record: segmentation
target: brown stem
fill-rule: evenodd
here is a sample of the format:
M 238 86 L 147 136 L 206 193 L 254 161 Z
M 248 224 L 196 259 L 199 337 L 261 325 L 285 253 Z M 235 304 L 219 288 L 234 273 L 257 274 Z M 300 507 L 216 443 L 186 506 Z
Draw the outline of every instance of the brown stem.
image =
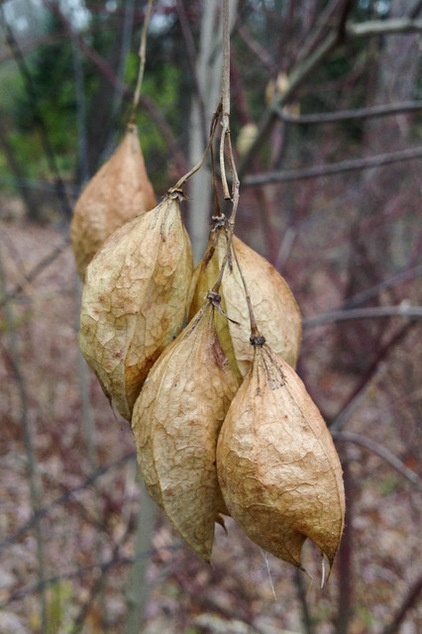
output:
M 133 106 L 130 120 L 134 123 L 135 114 L 138 108 L 145 67 L 146 59 L 146 51 L 147 35 L 150 17 L 152 10 L 154 0 L 148 0 L 142 32 L 139 54 L 140 62 L 139 70 L 136 87 L 133 100 Z
M 400 626 L 405 618 L 407 612 L 417 603 L 419 596 L 422 592 L 422 576 L 420 576 L 410 589 L 398 611 L 396 613 L 391 623 L 383 630 L 382 634 L 398 634 Z
M 422 158 L 422 146 L 416 147 L 394 152 L 385 153 L 368 157 L 357 159 L 346 160 L 327 165 L 323 165 L 295 170 L 286 170 L 264 173 L 265 174 L 247 176 L 243 178 L 242 182 L 244 186 L 259 185 L 308 179 L 340 174 L 363 169 L 378 167 L 398 162 Z
M 214 115 L 211 124 L 210 134 L 207 146 L 199 162 L 193 167 L 184 176 L 183 175 L 171 189 L 170 187 L 169 193 L 180 190 L 186 181 L 201 168 L 210 149 L 213 142 L 215 133 L 216 127 L 217 122 L 221 113 L 221 101 Z
M 313 318 L 308 318 L 304 319 L 303 324 L 305 328 L 314 327 L 329 323 L 342 321 L 381 318 L 388 318 L 398 316 L 407 318 L 413 321 L 417 321 L 422 320 L 422 306 L 413 306 L 403 302 L 402 304 L 391 306 L 379 306 L 363 308 L 349 309 L 341 309 L 328 312 Z
M 381 364 L 389 354 L 408 334 L 414 324 L 408 323 L 392 336 L 379 352 L 371 365 L 351 394 L 343 405 L 338 413 L 334 418 L 329 428 L 337 431 L 343 428 L 352 413 L 359 403 L 362 397 L 378 370 Z
M 414 112 L 422 109 L 422 101 L 407 101 L 394 104 L 383 105 L 379 105 L 361 108 L 343 110 L 335 112 L 320 113 L 298 116 L 292 115 L 286 110 L 278 106 L 274 108 L 277 116 L 282 120 L 289 123 L 300 124 L 312 124 L 333 123 L 340 122 L 352 119 L 364 119 L 390 116 L 407 112 Z
M 353 578 L 352 559 L 353 537 L 353 492 L 352 481 L 347 456 L 342 462 L 344 483 L 347 500 L 347 516 L 339 551 L 337 557 L 338 558 L 337 565 L 340 572 L 338 576 L 338 586 L 339 590 L 336 623 L 336 634 L 347 634 L 352 613 Z
M 163 113 L 153 100 L 149 96 L 141 95 L 140 98 L 140 104 L 148 113 L 150 115 L 163 139 L 168 147 L 172 157 L 174 160 L 177 166 L 178 173 L 183 174 L 187 171 L 187 163 L 183 153 L 179 148 L 178 144 L 172 130 L 163 114 Z
M 346 443 L 350 442 L 366 449 L 379 457 L 392 467 L 416 487 L 422 492 L 422 480 L 415 471 L 406 466 L 404 462 L 401 460 L 385 447 L 381 445 L 372 439 L 354 432 L 350 432 L 331 430 L 332 435 L 335 439 Z

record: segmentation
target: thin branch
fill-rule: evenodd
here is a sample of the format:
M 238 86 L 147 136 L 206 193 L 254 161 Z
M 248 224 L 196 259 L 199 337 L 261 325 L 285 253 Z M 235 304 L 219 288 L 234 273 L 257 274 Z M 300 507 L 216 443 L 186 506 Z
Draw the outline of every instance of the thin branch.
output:
M 386 318 L 399 316 L 408 318 L 413 321 L 418 321 L 422 319 L 422 306 L 412 306 L 404 300 L 402 303 L 396 306 L 384 306 L 350 309 L 344 309 L 336 310 L 321 314 L 315 317 L 306 318 L 302 321 L 305 328 L 315 327 L 329 323 L 341 321 L 360 319 Z
M 239 178 L 243 175 L 251 162 L 264 143 L 274 124 L 277 118 L 274 109 L 277 106 L 282 106 L 286 104 L 297 90 L 309 76 L 329 54 L 337 46 L 338 34 L 332 31 L 315 51 L 306 59 L 293 69 L 289 77 L 289 85 L 284 93 L 277 95 L 264 114 L 259 127 L 256 139 L 240 162 L 239 169 Z
M 126 454 L 117 460 L 97 470 L 97 472 L 86 479 L 78 486 L 68 490 L 63 494 L 54 500 L 47 506 L 38 508 L 32 515 L 29 520 L 16 529 L 15 532 L 7 536 L 0 544 L 0 552 L 1 552 L 22 537 L 23 534 L 25 533 L 47 516 L 58 506 L 65 504 L 71 500 L 79 493 L 90 487 L 101 477 L 107 473 L 112 469 L 118 468 L 128 461 L 135 461 L 137 453 L 133 451 Z
M 307 58 L 321 41 L 331 27 L 338 4 L 338 0 L 330 0 L 325 7 L 325 8 L 320 11 L 317 22 L 312 29 L 310 29 L 309 35 L 300 51 L 299 62 Z
M 203 95 L 198 78 L 197 65 L 196 66 L 197 53 L 194 39 L 184 4 L 182 0 L 176 0 L 176 9 L 185 44 L 187 59 L 193 81 L 201 125 L 201 129 L 203 134 L 203 145 L 207 145 L 207 138 L 206 133 L 207 129 L 206 112 Z
M 40 507 L 41 491 L 37 458 L 34 445 L 33 430 L 30 422 L 28 410 L 28 398 L 25 378 L 21 370 L 18 340 L 15 325 L 15 320 L 11 304 L 6 304 L 5 311 L 6 327 L 10 344 L 10 350 L 19 398 L 20 416 L 24 447 L 28 471 L 30 503 L 33 515 L 37 513 Z M 35 526 L 35 536 L 39 583 L 43 585 L 46 577 L 44 541 L 39 521 Z M 48 621 L 47 598 L 44 589 L 41 594 L 40 609 L 40 619 L 42 632 L 46 631 Z M 4 295 L 6 282 L 1 250 L 0 253 L 0 294 Z
M 277 105 L 274 109 L 278 117 L 285 122 L 296 124 L 311 124 L 334 123 L 354 119 L 364 119 L 389 116 L 422 110 L 422 101 L 412 101 L 410 102 L 401 102 L 394 104 L 373 106 L 364 108 L 359 108 L 326 113 L 320 113 L 298 116 L 292 115 L 286 110 Z
M 365 373 L 360 379 L 358 383 L 341 407 L 340 411 L 333 418 L 329 426 L 331 431 L 338 431 L 342 429 L 353 413 L 357 408 L 363 399 L 369 386 L 374 378 L 377 374 L 381 365 L 387 358 L 390 353 L 402 342 L 416 324 L 408 322 L 404 326 L 391 336 L 378 352 L 375 358 Z
M 403 282 L 404 283 L 416 278 L 422 276 L 422 264 L 420 264 L 411 268 L 407 268 L 390 277 L 389 278 L 362 291 L 350 298 L 345 300 L 341 308 L 346 309 L 353 308 L 360 305 L 373 298 L 378 296 L 380 292 L 391 287 Z
M 295 170 L 285 170 L 265 173 L 258 175 L 251 175 L 243 178 L 242 183 L 245 186 L 252 186 L 261 185 L 279 182 L 287 182 L 334 175 L 372 168 L 378 168 L 389 164 L 422 158 L 422 146 L 394 152 L 381 154 L 359 159 L 346 160 L 327 165 L 323 165 Z
M 243 41 L 248 47 L 265 68 L 272 74 L 276 72 L 277 67 L 273 60 L 267 52 L 257 41 L 253 39 L 246 25 L 242 24 L 237 29 L 237 34 L 241 37 Z
M 132 564 L 139 558 L 151 557 L 152 551 L 144 552 L 136 552 L 133 557 L 126 556 L 122 557 L 110 557 L 99 564 L 93 564 L 85 566 L 80 566 L 68 572 L 47 578 L 43 583 L 34 583 L 17 590 L 0 602 L 0 610 L 3 609 L 13 602 L 18 601 L 30 595 L 38 593 L 52 585 L 56 585 L 60 581 L 68 579 L 81 579 L 91 573 L 100 571 L 103 575 L 113 568 L 121 566 L 127 566 Z M 157 552 L 164 551 L 177 552 L 183 547 L 182 544 L 176 544 L 161 547 L 153 550 Z
M 67 249 L 69 245 L 69 241 L 68 239 L 55 248 L 46 256 L 39 261 L 25 276 L 24 282 L 15 285 L 13 289 L 3 295 L 0 299 L 0 309 L 11 300 L 16 298 L 20 293 L 24 291 L 27 283 L 31 283 L 37 277 Z
M 117 76 L 109 62 L 87 43 L 80 32 L 74 31 L 74 38 L 81 50 L 94 64 L 107 80 L 115 91 L 123 96 L 128 96 L 131 92 L 121 79 Z M 43 5 L 52 13 L 58 17 L 62 23 L 68 35 L 70 35 L 72 28 L 71 23 L 61 10 L 59 4 L 51 0 L 42 0 Z
M 229 7 L 228 0 L 223 0 L 222 9 L 222 18 L 221 16 L 223 36 L 222 34 L 223 52 L 222 77 L 222 90 L 221 94 L 222 108 L 222 129 L 220 145 L 220 168 L 223 190 L 224 198 L 230 201 L 231 197 L 226 174 L 225 163 L 225 148 L 230 131 L 230 36 Z
M 148 0 L 148 2 L 142 32 L 139 53 L 140 64 L 136 87 L 133 100 L 133 107 L 131 115 L 131 119 L 132 121 L 138 108 L 143 79 L 146 60 L 146 49 L 148 28 L 154 0 Z
M 151 553 L 136 553 L 135 557 L 110 557 L 99 564 L 94 564 L 78 567 L 66 573 L 61 574 L 49 577 L 42 583 L 34 583 L 10 593 L 10 595 L 0 602 L 0 609 L 3 609 L 11 603 L 18 601 L 30 595 L 36 594 L 43 591 L 52 585 L 54 585 L 63 580 L 70 579 L 82 579 L 89 574 L 100 572 L 103 574 L 107 573 L 110 569 L 120 566 L 127 566 L 133 563 L 136 558 L 149 556 Z M 43 632 L 47 632 L 46 628 Z
M 399 473 L 415 486 L 418 490 L 422 491 L 422 480 L 417 473 L 410 469 L 396 456 L 386 448 L 375 441 L 358 433 L 339 430 L 332 430 L 332 434 L 334 439 L 345 442 L 349 442 L 361 446 L 380 457 L 383 460 L 391 466 Z
M 400 626 L 404 619 L 408 610 L 415 606 L 419 598 L 419 596 L 422 592 L 422 574 L 410 588 L 402 603 L 390 624 L 385 627 L 381 634 L 398 634 Z
M 79 612 L 73 622 L 72 627 L 71 634 L 78 634 L 82 629 L 90 609 L 91 609 L 96 597 L 98 597 L 101 601 L 105 576 L 108 571 L 109 566 L 104 567 L 99 560 L 99 566 L 101 573 L 95 580 L 87 597 L 80 607 Z M 114 544 L 111 556 L 109 561 L 117 560 L 119 556 L 120 550 L 127 540 L 131 533 L 130 529 L 130 525 L 126 525 L 126 529 L 120 539 Z M 103 605 L 98 607 L 103 610 Z
M 214 137 L 216 127 L 216 123 L 221 113 L 221 101 L 212 119 L 210 134 L 209 138 L 208 143 L 200 160 L 185 174 L 181 177 L 173 187 L 171 187 L 168 193 L 176 192 L 181 189 L 188 179 L 200 170 L 205 161 L 207 155 L 210 150 Z
M 388 20 L 374 20 L 365 22 L 358 24 L 347 24 L 345 30 L 347 36 L 356 39 L 372 36 L 398 34 L 409 34 L 422 32 L 422 20 L 414 20 L 404 17 L 406 18 L 392 18 Z
M 399 18 L 382 21 L 371 21 L 359 24 L 339 24 L 336 29 L 330 30 L 325 38 L 317 48 L 307 57 L 299 62 L 292 70 L 289 76 L 289 85 L 286 91 L 276 97 L 265 112 L 260 124 L 256 140 L 243 158 L 239 168 L 239 176 L 243 176 L 252 160 L 264 143 L 276 120 L 275 108 L 284 106 L 289 101 L 297 90 L 306 80 L 309 76 L 336 47 L 342 41 L 343 37 L 354 39 L 376 35 L 399 33 L 414 33 L 422 31 L 422 21 L 405 18 Z M 283 180 L 297 180 L 297 175 L 293 178 L 277 178 L 273 181 L 262 181 L 265 182 L 279 182 Z M 249 185 L 253 182 L 245 179 L 242 184 Z M 264 184 L 260 181 L 253 184 Z

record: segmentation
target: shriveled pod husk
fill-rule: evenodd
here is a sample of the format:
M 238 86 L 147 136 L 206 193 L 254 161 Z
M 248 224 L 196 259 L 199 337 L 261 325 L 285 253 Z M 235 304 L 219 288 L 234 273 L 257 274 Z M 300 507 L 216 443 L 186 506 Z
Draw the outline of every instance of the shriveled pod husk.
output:
M 214 323 L 214 306 L 208 302 L 158 359 L 150 372 L 133 410 L 132 424 L 137 450 L 138 461 L 147 489 L 156 502 L 161 506 L 174 526 L 184 539 L 200 556 L 209 562 L 213 543 L 215 522 L 220 520 L 219 513 L 227 513 L 219 488 L 215 464 L 217 437 L 231 401 L 238 388 L 238 382 L 219 343 Z
M 299 355 L 302 329 L 301 314 L 292 292 L 284 279 L 269 262 L 237 237 L 233 236 L 231 256 L 224 273 L 219 291 L 222 298 L 222 307 L 229 319 L 219 315 L 217 319 L 217 330 L 224 350 L 239 376 L 244 377 L 250 368 L 253 357 L 253 347 L 249 344 L 250 326 L 248 307 L 239 267 L 244 277 L 249 293 L 257 324 L 259 330 L 266 333 L 267 340 L 272 349 L 294 367 Z M 194 314 L 203 303 L 207 290 L 214 286 L 227 251 L 227 233 L 224 227 L 217 227 L 210 235 L 207 250 L 202 260 L 195 269 L 192 282 L 191 294 L 192 298 L 189 314 Z
M 190 240 L 181 218 L 178 199 L 180 191 L 167 196 L 154 209 L 143 214 L 114 232 L 96 254 L 88 267 L 82 297 L 79 339 L 80 348 L 86 360 L 96 373 L 105 392 L 114 406 L 129 421 L 134 403 L 150 368 L 164 349 L 180 331 L 187 312 L 187 296 L 192 274 L 193 262 Z
M 319 411 L 296 372 L 266 345 L 255 346 L 253 366 L 234 398 L 220 432 L 217 450 L 217 468 L 220 485 L 228 510 L 250 538 L 265 550 L 296 566 L 300 566 L 302 545 L 309 537 L 327 557 L 331 566 L 338 548 L 344 525 L 345 499 L 341 465 L 331 436 Z
M 144 212 L 153 208 L 156 204 L 156 198 L 147 174 L 136 125 L 130 123 L 121 142 L 113 154 L 86 185 L 77 202 L 74 210 L 70 228 L 71 243 L 74 253 L 78 272 L 83 280 L 87 265 L 109 235 L 124 224 Z

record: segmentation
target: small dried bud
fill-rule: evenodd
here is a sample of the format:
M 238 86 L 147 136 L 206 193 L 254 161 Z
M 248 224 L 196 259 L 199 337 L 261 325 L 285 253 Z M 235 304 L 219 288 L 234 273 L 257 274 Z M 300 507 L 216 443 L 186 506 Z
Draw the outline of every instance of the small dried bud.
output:
M 219 291 L 222 298 L 221 305 L 229 320 L 221 316 L 217 317 L 216 326 L 221 343 L 225 352 L 238 374 L 242 377 L 246 375 L 252 363 L 253 349 L 249 342 L 251 328 L 248 307 L 239 267 L 242 273 L 248 289 L 258 330 L 264 334 L 269 346 L 294 368 L 299 354 L 301 338 L 301 317 L 299 309 L 292 292 L 284 279 L 269 262 L 235 236 L 233 236 L 231 256 L 224 273 Z M 227 237 L 224 228 L 217 228 L 210 236 L 207 252 L 194 271 L 191 290 L 192 297 L 190 315 L 194 314 L 202 304 L 208 290 L 214 286 L 227 251 Z
M 171 342 L 181 329 L 187 311 L 187 296 L 192 274 L 193 264 L 190 240 L 182 222 L 177 198 L 168 196 L 152 210 L 141 215 L 114 232 L 107 240 L 88 266 L 82 297 L 79 343 L 86 360 L 96 373 L 105 392 L 121 415 L 130 420 L 133 405 L 150 368 L 166 346 Z
M 70 228 L 71 243 L 75 256 L 78 272 L 83 280 L 87 265 L 103 243 L 115 230 L 145 211 L 153 208 L 156 204 L 156 198 L 145 168 L 144 160 L 136 126 L 130 123 L 122 141 L 110 158 L 93 177 L 82 192 L 75 206 Z
M 201 556 L 208 561 L 212 550 L 215 521 L 219 521 L 219 512 L 227 512 L 219 488 L 215 466 L 217 437 L 230 403 L 238 387 L 238 383 L 221 348 L 214 326 L 214 306 L 206 304 L 155 363 L 134 406 L 132 424 L 137 450 L 139 465 L 148 491 L 165 512 L 174 526 L 190 546 Z
M 217 450 L 217 469 L 221 490 L 228 509 L 250 538 L 267 551 L 296 566 L 300 566 L 301 551 L 305 538 L 310 538 L 328 558 L 331 566 L 338 548 L 344 525 L 345 501 L 341 465 L 330 434 L 320 413 L 295 371 L 282 359 L 273 353 L 267 345 L 256 346 L 252 368 L 233 400 L 221 430 Z

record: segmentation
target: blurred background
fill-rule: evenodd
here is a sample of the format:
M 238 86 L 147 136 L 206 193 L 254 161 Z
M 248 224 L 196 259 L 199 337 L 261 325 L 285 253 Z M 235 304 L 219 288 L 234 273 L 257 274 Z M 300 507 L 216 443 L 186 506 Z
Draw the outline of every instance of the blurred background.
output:
M 422 2 L 414 0 L 232 0 L 231 129 L 241 181 L 237 235 L 271 261 L 291 286 L 303 313 L 304 331 L 298 371 L 330 427 L 343 465 L 347 499 L 346 530 L 328 585 L 320 590 L 320 558 L 308 544 L 303 551 L 308 576 L 263 553 L 229 520 L 226 533 L 217 526 L 212 567 L 193 555 L 145 495 L 138 475 L 130 426 L 116 415 L 78 352 L 77 335 L 81 287 L 69 242 L 69 224 L 77 196 L 121 140 L 128 120 L 139 67 L 138 51 L 147 3 L 139 0 L 5 0 L 0 6 L 0 627 L 2 634 L 126 633 L 325 634 L 422 634 L 422 426 L 422 224 L 421 220 L 422 98 L 421 54 Z M 146 66 L 137 119 L 147 169 L 158 198 L 198 160 L 206 144 L 211 117 L 219 102 L 221 73 L 221 3 L 216 0 L 155 0 L 148 32 Z M 189 198 L 182 208 L 198 261 L 205 247 L 213 208 L 208 164 L 185 187 Z

